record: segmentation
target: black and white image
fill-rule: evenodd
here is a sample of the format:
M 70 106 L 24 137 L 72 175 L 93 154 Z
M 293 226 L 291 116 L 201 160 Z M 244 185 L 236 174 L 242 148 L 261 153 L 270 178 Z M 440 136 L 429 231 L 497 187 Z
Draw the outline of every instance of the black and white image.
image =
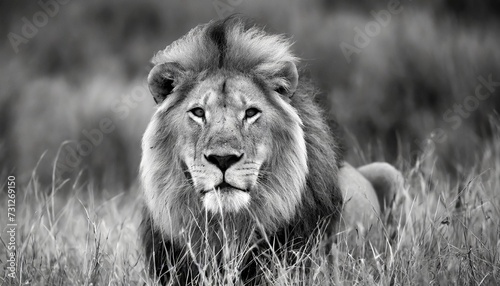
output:
M 364 1 L 290 0 L 172 0 L 118 1 L 25 0 L 1 2 L 0 87 L 0 285 L 500 285 L 500 3 L 496 1 L 447 0 L 431 1 L 391 0 Z

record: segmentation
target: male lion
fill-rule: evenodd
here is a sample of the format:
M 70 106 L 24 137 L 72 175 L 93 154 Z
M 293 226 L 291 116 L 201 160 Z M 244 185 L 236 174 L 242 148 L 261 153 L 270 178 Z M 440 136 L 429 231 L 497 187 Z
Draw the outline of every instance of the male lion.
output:
M 141 175 L 146 205 L 142 227 L 142 236 L 151 275 L 163 283 L 172 282 L 181 284 L 202 282 L 200 268 L 205 270 L 215 261 L 221 268 L 213 271 L 224 271 L 225 263 L 234 262 L 244 282 L 259 283 L 259 273 L 255 258 L 266 249 L 295 249 L 303 247 L 308 238 L 322 225 L 327 225 L 324 236 L 329 236 L 343 220 L 348 226 L 358 223 L 370 223 L 367 219 L 376 218 L 383 206 L 389 203 L 395 191 L 401 185 L 399 172 L 385 163 L 376 163 L 363 167 L 358 171 L 344 162 L 338 140 L 327 125 L 322 113 L 313 100 L 314 89 L 300 78 L 296 67 L 298 60 L 290 51 L 290 42 L 282 36 L 271 35 L 239 18 L 231 18 L 200 25 L 153 57 L 154 67 L 149 74 L 148 81 L 157 109 L 143 137 Z

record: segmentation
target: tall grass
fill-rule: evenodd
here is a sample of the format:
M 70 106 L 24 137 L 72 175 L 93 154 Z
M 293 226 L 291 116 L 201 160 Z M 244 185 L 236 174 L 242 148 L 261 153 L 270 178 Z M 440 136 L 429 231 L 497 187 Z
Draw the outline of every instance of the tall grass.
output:
M 265 275 L 272 285 L 324 285 L 328 284 L 413 285 L 448 284 L 461 285 L 498 285 L 500 281 L 500 126 L 497 120 L 494 125 L 494 139 L 483 144 L 482 156 L 470 170 L 468 178 L 463 185 L 449 180 L 438 170 L 433 171 L 423 170 L 429 166 L 420 160 L 414 165 L 405 167 L 404 171 L 408 186 L 408 195 L 394 205 L 390 215 L 383 218 L 384 224 L 367 230 L 362 237 L 339 233 L 336 241 L 324 256 L 324 245 L 313 239 L 312 251 L 308 253 L 293 252 L 296 257 L 294 265 L 289 265 L 272 254 L 269 263 L 263 265 Z M 96 190 L 90 185 L 76 181 L 61 183 L 71 186 L 71 194 L 58 193 L 61 185 L 54 185 L 50 193 L 41 189 L 37 183 L 35 169 L 33 179 L 18 190 L 18 276 L 15 282 L 2 277 L 3 285 L 135 285 L 140 284 L 155 285 L 155 281 L 149 280 L 138 238 L 138 228 L 140 221 L 141 199 L 135 188 L 112 194 L 106 190 Z M 222 249 L 229 254 L 226 267 L 235 271 L 218 272 L 216 259 L 207 259 L 200 264 L 203 285 L 219 283 L 240 285 L 236 270 L 238 254 L 245 249 L 236 250 L 229 244 Z M 3 197 L 0 202 L 4 212 L 6 203 Z M 2 232 L 2 242 L 6 242 L 6 235 Z

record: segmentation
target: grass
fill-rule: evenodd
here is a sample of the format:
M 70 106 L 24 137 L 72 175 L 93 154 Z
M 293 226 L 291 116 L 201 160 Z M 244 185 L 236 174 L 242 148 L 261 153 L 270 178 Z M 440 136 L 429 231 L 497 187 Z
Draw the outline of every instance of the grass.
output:
M 462 184 L 448 180 L 437 170 L 429 171 L 426 162 L 430 157 L 423 158 L 411 166 L 403 167 L 408 186 L 408 196 L 393 206 L 392 215 L 384 218 L 384 226 L 366 230 L 365 239 L 352 239 L 345 235 L 339 235 L 337 244 L 332 247 L 328 257 L 320 255 L 321 244 L 313 241 L 312 254 L 295 253 L 299 258 L 294 266 L 287 267 L 285 263 L 277 261 L 265 271 L 273 285 L 320 285 L 329 284 L 424 285 L 435 284 L 474 285 L 498 285 L 500 280 L 500 134 L 497 121 L 494 139 L 484 143 L 482 155 L 470 171 L 468 179 Z M 130 191 L 114 192 L 103 190 L 96 191 L 89 185 L 74 181 L 55 184 L 49 192 L 40 189 L 34 174 L 32 180 L 25 186 L 18 187 L 17 202 L 18 275 L 15 281 L 2 277 L 2 285 L 156 285 L 148 277 L 138 239 L 137 231 L 140 220 L 141 201 L 135 185 Z M 223 276 L 211 275 L 208 271 L 205 276 L 205 285 L 235 281 Z M 1 198 L 2 213 L 6 212 L 6 200 Z M 7 243 L 6 233 L 2 231 L 2 243 Z M 304 266 L 312 260 L 309 270 Z M 64 188 L 70 191 L 63 193 Z

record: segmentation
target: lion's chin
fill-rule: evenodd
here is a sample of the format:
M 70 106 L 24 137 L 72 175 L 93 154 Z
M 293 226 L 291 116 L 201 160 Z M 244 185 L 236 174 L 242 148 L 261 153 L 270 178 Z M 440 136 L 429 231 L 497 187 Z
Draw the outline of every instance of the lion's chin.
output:
M 237 212 L 246 207 L 250 202 L 250 197 L 249 193 L 235 188 L 225 188 L 221 190 L 220 189 L 211 191 L 204 194 L 202 199 L 204 208 L 209 211 L 213 213 L 220 213 Z

